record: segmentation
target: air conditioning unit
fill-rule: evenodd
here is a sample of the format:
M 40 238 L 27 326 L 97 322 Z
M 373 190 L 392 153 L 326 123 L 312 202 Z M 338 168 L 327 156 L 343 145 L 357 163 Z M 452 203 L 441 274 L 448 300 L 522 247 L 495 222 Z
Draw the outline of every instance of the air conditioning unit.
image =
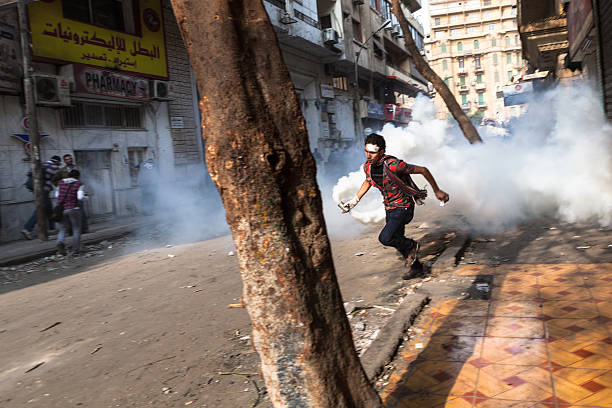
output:
M 391 30 L 391 35 L 395 37 L 400 36 L 401 34 L 401 29 L 399 24 L 394 24 Z
M 323 42 L 328 45 L 338 44 L 339 40 L 339 35 L 337 31 L 335 29 L 331 28 L 325 28 L 323 32 Z
M 149 93 L 151 98 L 155 100 L 165 100 L 165 101 L 169 100 L 174 99 L 174 87 L 168 81 L 156 80 L 149 80 Z
M 41 74 L 33 74 L 33 85 L 36 105 L 43 106 L 53 106 L 57 107 L 64 106 L 70 106 L 70 93 L 69 82 L 67 78 L 55 75 Z

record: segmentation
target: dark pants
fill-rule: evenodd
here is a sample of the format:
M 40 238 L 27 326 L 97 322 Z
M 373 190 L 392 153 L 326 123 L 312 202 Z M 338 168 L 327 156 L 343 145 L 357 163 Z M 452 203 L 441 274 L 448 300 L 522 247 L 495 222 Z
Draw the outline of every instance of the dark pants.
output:
M 414 240 L 405 237 L 405 226 L 413 219 L 414 211 L 414 206 L 407 208 L 398 208 L 386 211 L 386 224 L 379 235 L 379 241 L 384 245 L 394 247 L 405 257 L 416 243 Z
M 45 209 L 46 214 L 48 219 L 48 229 L 53 229 L 54 223 L 50 218 L 52 214 L 53 210 L 53 206 L 50 198 L 48 193 L 43 193 L 43 201 Z M 26 223 L 23 228 L 32 233 L 37 222 L 37 213 L 35 209 L 31 217 Z

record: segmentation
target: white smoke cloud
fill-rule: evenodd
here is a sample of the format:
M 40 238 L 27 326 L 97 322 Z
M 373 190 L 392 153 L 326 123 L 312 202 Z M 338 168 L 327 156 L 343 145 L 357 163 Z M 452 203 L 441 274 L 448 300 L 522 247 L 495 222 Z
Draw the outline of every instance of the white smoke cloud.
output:
M 387 143 L 387 153 L 401 158 L 410 163 L 428 167 L 442 189 L 450 194 L 449 212 L 461 214 L 474 230 L 480 232 L 494 232 L 537 216 L 554 216 L 566 222 L 597 222 L 604 227 L 612 224 L 612 127 L 606 120 L 601 108 L 599 96 L 587 84 L 574 84 L 534 95 L 525 114 L 514 121 L 507 137 L 502 137 L 486 128 L 479 128 L 485 144 L 469 145 L 457 127 L 449 128 L 447 123 L 436 119 L 434 103 L 426 97 L 418 98 L 413 111 L 414 120 L 407 128 L 397 128 L 387 123 L 381 132 Z M 353 217 L 365 223 L 381 221 L 384 217 L 381 195 L 377 190 L 372 189 L 350 213 Z M 340 179 L 333 189 L 332 197 L 335 202 L 349 199 L 355 195 L 365 178 L 359 163 L 359 169 Z M 438 205 L 429 186 L 428 205 Z M 415 176 L 415 182 L 421 186 L 428 184 L 421 176 Z

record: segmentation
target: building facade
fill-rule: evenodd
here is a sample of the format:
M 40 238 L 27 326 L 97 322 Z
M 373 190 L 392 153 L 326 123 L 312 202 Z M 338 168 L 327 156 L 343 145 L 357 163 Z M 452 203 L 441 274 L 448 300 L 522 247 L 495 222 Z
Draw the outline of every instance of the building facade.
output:
M 91 195 L 86 205 L 91 222 L 139 213 L 140 189 L 138 179 L 139 165 L 149 159 L 157 169 L 159 179 L 168 182 L 184 180 L 194 167 L 203 170 L 204 166 L 194 81 L 187 55 L 168 0 L 103 1 L 47 0 L 28 4 L 28 16 L 31 38 L 38 121 L 41 134 L 41 157 L 44 162 L 54 155 L 72 154 Z M 5 2 L 0 8 L 0 24 L 9 35 L 3 37 L 2 51 L 9 57 L 3 59 L 2 71 L 11 71 L 11 76 L 0 82 L 0 112 L 3 133 L 0 137 L 0 193 L 1 241 L 16 239 L 24 223 L 33 211 L 33 194 L 22 186 L 27 173 L 31 168 L 28 132 L 23 99 L 18 19 L 15 2 Z
M 431 32 L 426 41 L 426 52 L 431 67 L 446 83 L 463 109 L 468 115 L 499 122 L 503 122 L 521 114 L 524 106 L 505 106 L 502 90 L 504 86 L 518 82 L 526 71 L 517 24 L 517 0 L 431 0 L 429 8 Z M 448 112 L 441 98 L 437 96 L 435 100 L 442 117 L 446 117 Z
M 600 94 L 603 109 L 609 120 L 612 120 L 612 2 L 601 0 L 519 0 L 519 27 L 523 41 L 524 53 L 529 64 L 529 72 L 549 70 L 556 80 L 587 79 L 594 83 Z
M 427 83 L 415 69 L 411 57 L 404 47 L 402 32 L 396 19 L 390 12 L 390 1 L 384 0 L 265 0 L 264 4 L 276 31 L 284 58 L 292 78 L 307 126 L 312 151 L 317 150 L 325 161 L 334 152 L 340 153 L 352 148 L 362 140 L 364 128 L 380 129 L 386 122 L 391 121 L 399 125 L 408 123 L 410 116 L 409 106 L 418 92 L 427 93 Z M 411 34 L 417 43 L 423 48 L 423 28 L 410 14 L 420 8 L 420 2 L 416 0 L 404 0 L 402 6 L 411 26 Z M 391 20 L 384 29 L 377 31 L 387 20 Z

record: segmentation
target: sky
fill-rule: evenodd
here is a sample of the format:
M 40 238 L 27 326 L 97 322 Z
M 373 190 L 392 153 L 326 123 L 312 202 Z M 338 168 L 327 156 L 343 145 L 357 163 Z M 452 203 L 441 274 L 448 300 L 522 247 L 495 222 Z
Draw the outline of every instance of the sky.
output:
M 429 0 L 421 0 L 421 4 L 422 8 L 413 14 L 422 25 L 424 29 L 425 35 L 428 35 L 430 31 L 430 26 L 428 8 Z

